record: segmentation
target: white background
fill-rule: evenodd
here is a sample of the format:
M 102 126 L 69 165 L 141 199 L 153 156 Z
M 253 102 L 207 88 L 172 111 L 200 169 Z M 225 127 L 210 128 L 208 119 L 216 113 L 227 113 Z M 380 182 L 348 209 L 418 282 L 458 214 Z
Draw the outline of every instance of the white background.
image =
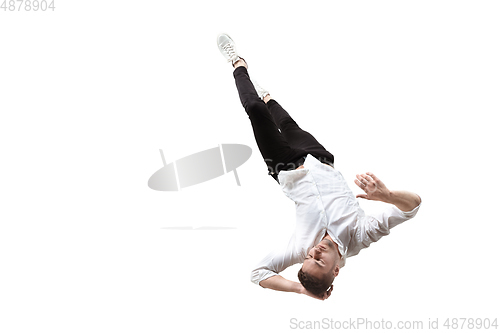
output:
M 499 309 L 498 268 L 498 123 L 500 76 L 500 7 L 497 1 L 176 1 L 57 1 L 55 12 L 0 11 L 0 140 L 1 144 L 0 187 L 0 332 L 291 332 L 290 320 L 311 321 L 365 318 L 372 321 L 424 321 L 439 318 L 440 326 L 446 318 L 495 318 Z M 266 290 L 249 282 L 251 267 L 278 243 L 287 240 L 294 227 L 294 206 L 270 176 L 257 148 L 249 121 L 237 96 L 231 67 L 218 52 L 216 36 L 225 31 L 236 41 L 239 52 L 248 61 L 250 75 L 335 156 L 335 164 L 357 193 L 353 180 L 356 174 L 372 170 L 389 188 L 410 190 L 420 194 L 424 202 L 416 218 L 392 230 L 391 234 L 350 260 L 337 278 L 332 296 L 323 302 L 305 296 Z M 176 192 L 155 192 L 147 187 L 148 178 L 163 165 L 158 149 L 163 149 L 167 163 L 222 143 L 241 143 L 253 148 L 251 159 L 239 168 L 240 188 L 231 174 Z M 223 230 L 172 230 L 167 227 L 230 227 Z M 286 278 L 296 280 L 297 265 L 284 272 Z M 378 206 L 360 202 L 368 212 Z

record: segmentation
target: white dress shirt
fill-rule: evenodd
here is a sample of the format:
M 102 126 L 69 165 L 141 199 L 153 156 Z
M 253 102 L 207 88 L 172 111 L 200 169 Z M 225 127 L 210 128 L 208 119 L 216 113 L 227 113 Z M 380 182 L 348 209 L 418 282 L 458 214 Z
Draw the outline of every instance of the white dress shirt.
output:
M 303 262 L 311 248 L 320 242 L 327 232 L 337 245 L 341 256 L 340 268 L 344 266 L 347 257 L 357 255 L 360 251 L 389 233 L 391 228 L 415 216 L 420 206 L 409 212 L 404 212 L 393 205 L 388 205 L 377 213 L 370 216 L 366 216 L 346 182 L 341 173 L 332 167 L 322 163 L 309 153 L 305 159 L 304 168 L 287 171 L 281 171 L 278 176 L 279 182 L 285 195 L 295 202 L 296 212 L 296 225 L 294 233 L 285 247 L 274 251 L 261 260 L 251 273 L 251 281 L 258 284 L 262 281 L 279 273 L 289 266 Z

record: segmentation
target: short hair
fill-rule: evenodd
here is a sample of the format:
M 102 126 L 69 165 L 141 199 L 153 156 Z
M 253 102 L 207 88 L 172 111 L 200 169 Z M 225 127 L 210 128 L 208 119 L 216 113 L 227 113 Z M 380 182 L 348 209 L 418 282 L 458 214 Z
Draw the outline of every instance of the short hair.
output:
M 320 296 L 330 287 L 331 283 L 330 281 L 325 279 L 321 280 L 305 272 L 301 268 L 298 273 L 298 277 L 300 282 L 305 289 L 317 296 Z

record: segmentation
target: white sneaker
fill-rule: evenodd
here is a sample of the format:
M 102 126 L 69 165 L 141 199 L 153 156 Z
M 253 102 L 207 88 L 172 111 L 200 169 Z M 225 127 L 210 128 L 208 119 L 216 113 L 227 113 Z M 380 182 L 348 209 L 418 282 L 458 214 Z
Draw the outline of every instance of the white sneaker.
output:
M 223 56 L 227 59 L 227 61 L 232 63 L 233 66 L 239 60 L 243 58 L 239 57 L 237 52 L 236 47 L 234 42 L 229 35 L 222 33 L 224 34 L 220 34 L 217 38 L 217 41 L 218 47 Z
M 265 96 L 269 95 L 270 93 L 266 90 L 262 88 L 259 84 L 255 83 L 253 83 L 257 93 L 260 99 L 261 98 L 263 100 Z

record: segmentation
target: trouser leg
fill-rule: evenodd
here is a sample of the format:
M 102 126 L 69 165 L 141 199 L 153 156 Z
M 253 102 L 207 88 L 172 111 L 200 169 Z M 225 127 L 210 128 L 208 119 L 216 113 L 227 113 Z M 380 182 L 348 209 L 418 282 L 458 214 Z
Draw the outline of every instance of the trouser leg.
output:
M 334 160 L 334 156 L 328 151 L 317 141 L 315 137 L 308 132 L 300 128 L 287 111 L 285 111 L 279 103 L 272 99 L 268 101 L 267 106 L 276 124 L 281 131 L 281 133 L 290 146 L 297 149 L 301 149 L 312 155 L 322 162 L 325 162 L 333 164 Z
M 237 67 L 233 73 L 241 102 L 250 120 L 256 142 L 258 147 L 271 175 L 277 180 L 277 174 L 282 170 L 287 170 L 293 167 L 292 163 L 301 157 L 307 155 L 307 152 L 301 148 L 292 147 L 284 136 L 279 130 L 265 102 L 259 98 L 251 81 L 246 67 Z

